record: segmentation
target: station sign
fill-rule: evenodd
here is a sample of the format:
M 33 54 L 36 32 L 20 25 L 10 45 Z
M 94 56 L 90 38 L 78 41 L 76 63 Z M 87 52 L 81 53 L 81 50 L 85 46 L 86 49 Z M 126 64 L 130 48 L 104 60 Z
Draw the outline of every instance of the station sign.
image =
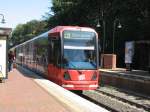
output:
M 133 59 L 134 51 L 134 42 L 132 41 L 128 41 L 130 42 L 126 42 L 125 45 L 125 63 L 130 63 L 131 64 Z

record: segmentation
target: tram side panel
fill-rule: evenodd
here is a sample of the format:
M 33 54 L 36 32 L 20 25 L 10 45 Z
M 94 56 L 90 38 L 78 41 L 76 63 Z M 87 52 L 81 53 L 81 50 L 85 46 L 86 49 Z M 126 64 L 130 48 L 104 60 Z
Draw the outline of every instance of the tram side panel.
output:
M 35 69 L 43 75 L 46 75 L 47 78 L 47 72 L 48 60 L 47 62 L 48 58 L 48 42 L 47 37 L 43 37 L 41 38 L 40 38 L 34 41 L 34 45 L 35 47 L 33 55 L 34 53 L 34 60 L 36 65 L 35 66 L 36 68 Z
M 44 37 L 40 37 L 42 38 L 35 39 L 29 42 L 27 42 L 18 46 L 17 48 L 16 46 L 16 63 L 17 63 L 28 68 L 33 70 L 43 75 L 47 75 L 48 57 L 48 52 L 47 54 L 48 48 L 48 41 L 46 36 Z

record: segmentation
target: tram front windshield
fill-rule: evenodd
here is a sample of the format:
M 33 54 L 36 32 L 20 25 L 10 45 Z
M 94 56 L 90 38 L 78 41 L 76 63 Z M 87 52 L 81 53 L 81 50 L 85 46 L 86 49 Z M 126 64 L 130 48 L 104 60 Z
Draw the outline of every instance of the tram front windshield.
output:
M 64 68 L 71 69 L 95 69 L 97 68 L 96 49 L 96 34 L 94 32 L 80 31 L 64 31 L 63 36 L 64 47 L 63 64 Z

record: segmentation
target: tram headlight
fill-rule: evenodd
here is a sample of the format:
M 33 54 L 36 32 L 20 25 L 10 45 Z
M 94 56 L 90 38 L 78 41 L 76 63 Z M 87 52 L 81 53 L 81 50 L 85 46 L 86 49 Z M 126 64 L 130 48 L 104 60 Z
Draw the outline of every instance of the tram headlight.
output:
M 97 78 L 97 73 L 95 71 L 92 77 L 92 80 L 96 80 Z
M 64 75 L 64 79 L 67 80 L 71 80 L 70 76 L 68 72 L 65 72 Z

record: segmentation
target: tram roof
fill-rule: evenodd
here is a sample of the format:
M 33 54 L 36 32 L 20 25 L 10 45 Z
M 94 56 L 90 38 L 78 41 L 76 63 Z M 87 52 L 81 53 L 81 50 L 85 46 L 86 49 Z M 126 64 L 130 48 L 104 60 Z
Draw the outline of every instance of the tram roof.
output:
M 66 29 L 71 30 L 76 30 L 89 31 L 94 31 L 94 32 L 96 31 L 91 28 L 87 27 L 71 26 L 56 26 L 56 27 L 52 29 L 47 33 L 55 33 L 62 32 L 64 30 L 68 30 Z
M 77 30 L 86 31 L 90 31 L 95 32 L 95 30 L 91 28 L 87 27 L 73 26 L 57 26 L 55 27 L 50 30 L 35 37 L 20 44 L 13 47 L 14 48 L 19 47 L 17 46 L 24 45 L 26 43 L 36 39 L 42 36 L 51 34 L 61 32 L 65 30 Z

